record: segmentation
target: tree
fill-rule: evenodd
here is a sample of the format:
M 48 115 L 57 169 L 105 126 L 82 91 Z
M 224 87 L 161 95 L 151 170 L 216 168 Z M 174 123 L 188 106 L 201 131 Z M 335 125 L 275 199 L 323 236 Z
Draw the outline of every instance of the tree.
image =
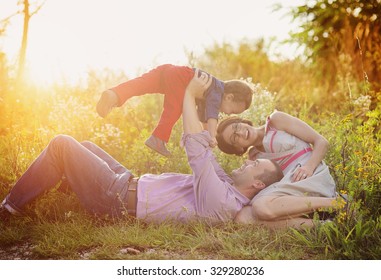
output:
M 351 75 L 357 82 L 370 83 L 375 92 L 380 91 L 381 85 L 381 0 L 317 0 L 307 2 L 307 4 L 292 9 L 291 13 L 295 19 L 300 20 L 300 30 L 291 34 L 294 40 L 306 46 L 306 55 L 320 71 L 324 78 L 328 78 L 332 89 L 337 82 L 336 77 L 346 75 L 349 70 Z M 375 93 L 373 93 L 373 100 L 375 100 Z
M 23 5 L 24 7 L 22 12 L 24 16 L 22 41 L 21 45 L 19 58 L 18 75 L 18 80 L 22 80 L 24 78 L 25 70 L 25 62 L 27 47 L 28 36 L 29 26 L 29 22 L 32 16 L 38 12 L 42 7 L 44 5 L 45 1 L 41 4 L 37 6 L 33 12 L 30 12 L 30 4 L 29 0 L 24 0 L 19 2 L 19 4 Z
M 4 34 L 5 34 L 6 29 L 8 25 L 9 24 L 12 17 L 18 14 L 19 13 L 15 13 L 5 18 L 0 20 L 0 36 Z
M 22 5 L 23 9 L 20 11 L 18 11 L 11 15 L 5 18 L 0 20 L 0 36 L 5 33 L 7 25 L 10 24 L 12 18 L 22 13 L 24 17 L 23 23 L 23 27 L 22 40 L 19 55 L 18 72 L 17 76 L 18 80 L 22 80 L 24 78 L 25 66 L 27 47 L 29 27 L 29 23 L 32 16 L 38 12 L 42 7 L 46 1 L 46 0 L 39 5 L 38 2 L 32 3 L 28 0 L 20 0 L 16 5 Z M 30 12 L 31 6 L 35 6 L 34 11 Z

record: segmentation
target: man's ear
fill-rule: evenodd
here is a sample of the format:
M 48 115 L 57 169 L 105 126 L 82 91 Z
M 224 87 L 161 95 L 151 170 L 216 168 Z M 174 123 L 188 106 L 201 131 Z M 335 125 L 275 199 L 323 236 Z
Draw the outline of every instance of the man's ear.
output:
M 254 180 L 253 185 L 252 183 L 253 188 L 258 189 L 256 190 L 261 190 L 265 188 L 265 184 L 260 180 Z

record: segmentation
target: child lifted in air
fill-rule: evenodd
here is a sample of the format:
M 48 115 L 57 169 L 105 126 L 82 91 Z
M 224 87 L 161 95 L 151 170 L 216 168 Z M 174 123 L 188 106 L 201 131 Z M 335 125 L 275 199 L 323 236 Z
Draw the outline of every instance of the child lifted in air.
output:
M 215 138 L 219 112 L 227 114 L 239 114 L 248 109 L 251 103 L 253 91 L 246 81 L 238 80 L 221 81 L 203 71 L 185 66 L 177 66 L 169 64 L 164 64 L 142 75 L 103 92 L 97 104 L 96 108 L 99 115 L 104 118 L 113 108 L 122 106 L 129 98 L 146 94 L 150 94 L 159 93 L 164 94 L 164 99 L 163 110 L 159 122 L 149 138 L 146 140 L 145 144 L 155 151 L 167 157 L 172 154 L 167 150 L 166 144 L 169 140 L 171 133 L 173 127 L 182 114 L 182 108 L 185 91 L 196 70 L 199 75 L 212 79 L 212 83 L 205 92 L 202 98 L 196 100 L 197 108 L 200 119 L 207 127 L 212 139 L 210 146 L 215 147 L 217 143 Z

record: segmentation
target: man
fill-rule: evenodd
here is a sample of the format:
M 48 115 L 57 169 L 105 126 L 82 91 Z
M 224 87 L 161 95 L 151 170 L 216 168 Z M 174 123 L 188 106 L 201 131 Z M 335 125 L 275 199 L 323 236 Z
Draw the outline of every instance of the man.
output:
M 198 118 L 195 100 L 195 96 L 209 86 L 210 82 L 208 78 L 203 76 L 199 78 L 197 71 L 193 80 L 186 90 L 183 107 L 183 119 L 184 133 L 182 141 L 186 151 L 193 175 L 186 174 L 166 173 L 159 175 L 147 174 L 135 179 L 130 171 L 125 168 L 109 155 L 94 144 L 88 142 L 80 143 L 70 136 L 60 135 L 54 138 L 45 149 L 16 183 L 4 200 L 1 206 L 3 214 L 22 214 L 24 206 L 55 185 L 65 176 L 69 184 L 78 197 L 81 203 L 88 211 L 101 215 L 107 214 L 115 216 L 119 216 L 125 213 L 150 222 L 160 222 L 168 219 L 184 222 L 196 219 L 202 219 L 209 222 L 213 222 L 233 220 L 242 207 L 248 204 L 257 192 L 272 183 L 280 180 L 283 176 L 279 166 L 269 160 L 248 161 L 240 168 L 233 171 L 230 178 L 217 163 L 209 145 L 210 139 L 209 133 L 203 130 Z

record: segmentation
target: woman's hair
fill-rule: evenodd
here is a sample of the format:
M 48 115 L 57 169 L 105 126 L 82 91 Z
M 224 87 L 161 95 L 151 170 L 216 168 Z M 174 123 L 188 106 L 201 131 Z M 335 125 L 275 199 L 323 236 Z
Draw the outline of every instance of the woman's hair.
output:
M 229 154 L 233 154 L 241 156 L 242 155 L 247 151 L 248 147 L 246 148 L 240 148 L 236 147 L 225 141 L 225 140 L 222 135 L 222 134 L 226 128 L 230 125 L 234 123 L 244 123 L 253 126 L 252 122 L 248 120 L 240 118 L 241 117 L 231 116 L 233 117 L 228 117 L 223 120 L 218 124 L 217 131 L 216 139 L 218 143 L 218 148 L 223 152 Z

